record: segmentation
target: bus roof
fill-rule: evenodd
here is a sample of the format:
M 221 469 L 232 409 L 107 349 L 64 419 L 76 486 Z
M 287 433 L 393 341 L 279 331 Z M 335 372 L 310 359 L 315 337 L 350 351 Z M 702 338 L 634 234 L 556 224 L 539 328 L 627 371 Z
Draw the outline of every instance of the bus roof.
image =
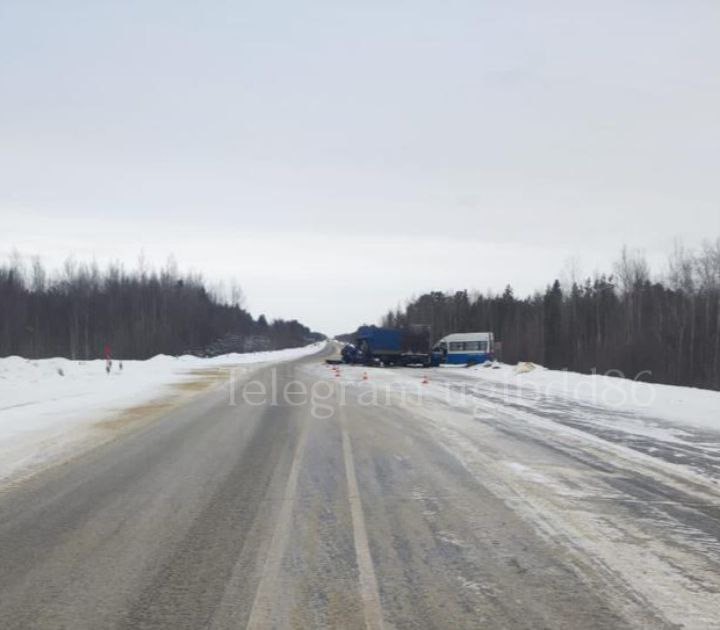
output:
M 466 333 L 453 333 L 446 336 L 439 340 L 439 342 L 450 342 L 473 341 L 486 341 L 493 340 L 493 332 L 468 332 Z

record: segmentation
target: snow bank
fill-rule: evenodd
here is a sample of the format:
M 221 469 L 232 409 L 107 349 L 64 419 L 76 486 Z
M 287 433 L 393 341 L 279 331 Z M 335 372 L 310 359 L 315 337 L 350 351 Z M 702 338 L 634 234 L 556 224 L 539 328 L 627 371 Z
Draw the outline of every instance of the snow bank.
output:
M 560 398 L 620 412 L 653 418 L 700 429 L 720 432 L 720 392 L 688 387 L 655 384 L 612 376 L 552 370 L 537 366 L 531 371 L 518 371 L 516 367 L 503 364 L 494 364 L 495 370 L 482 366 L 448 369 L 445 373 L 452 374 L 454 369 L 457 375 L 495 384 L 506 391 L 508 396 L 521 397 L 526 400 L 545 400 L 553 398 Z
M 30 360 L 15 356 L 0 358 L 0 482 L 21 470 L 25 471 L 54 458 L 82 439 L 83 430 L 102 419 L 134 406 L 146 403 L 168 392 L 170 386 L 197 379 L 197 370 L 248 365 L 256 366 L 289 360 L 316 353 L 324 347 L 324 342 L 304 347 L 275 351 L 224 355 L 212 358 L 187 356 L 175 357 L 159 355 L 145 361 L 133 361 L 113 362 L 111 374 L 106 374 L 104 360 L 74 361 L 62 358 Z

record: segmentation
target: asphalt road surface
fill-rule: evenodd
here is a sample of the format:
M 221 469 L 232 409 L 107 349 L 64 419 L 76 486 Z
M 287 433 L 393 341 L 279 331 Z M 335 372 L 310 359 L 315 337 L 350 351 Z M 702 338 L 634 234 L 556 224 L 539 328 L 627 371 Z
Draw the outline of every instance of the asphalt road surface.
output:
M 369 382 L 361 380 L 362 369 L 345 369 L 338 377 L 315 357 L 257 370 L 147 424 L 0 492 L 0 628 L 125 628 L 569 628 L 720 628 L 720 498 L 710 482 L 674 473 L 646 454 L 630 457 L 605 436 L 567 425 L 573 409 L 557 409 L 557 431 L 542 427 L 554 422 L 551 411 L 534 423 L 512 406 L 489 405 L 485 414 L 433 397 L 413 405 L 391 389 L 380 402 L 367 403 L 375 382 L 392 383 L 387 370 L 371 371 Z M 421 382 L 423 370 L 397 370 L 407 382 Z M 478 397 L 479 406 L 493 399 L 490 391 Z

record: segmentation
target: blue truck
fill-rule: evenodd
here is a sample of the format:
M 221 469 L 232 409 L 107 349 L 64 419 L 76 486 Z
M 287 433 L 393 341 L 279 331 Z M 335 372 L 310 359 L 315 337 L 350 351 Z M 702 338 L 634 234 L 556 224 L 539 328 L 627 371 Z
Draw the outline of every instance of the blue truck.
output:
M 441 352 L 434 352 L 431 347 L 430 330 L 427 326 L 414 325 L 401 329 L 393 329 L 374 326 L 361 326 L 354 336 L 353 343 L 347 344 L 341 351 L 343 362 L 353 364 L 393 366 L 421 366 L 425 367 L 438 366 L 442 357 Z

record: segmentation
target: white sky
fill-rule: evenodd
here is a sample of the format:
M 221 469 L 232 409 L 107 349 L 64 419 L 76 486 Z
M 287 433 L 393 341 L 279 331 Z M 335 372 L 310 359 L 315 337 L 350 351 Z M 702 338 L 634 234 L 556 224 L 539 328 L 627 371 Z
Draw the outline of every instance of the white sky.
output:
M 354 2 L 106 2 L 2 0 L 0 14 L 0 256 L 15 248 L 56 265 L 71 253 L 78 259 L 118 259 L 133 265 L 140 251 L 159 264 L 173 253 L 183 268 L 200 269 L 209 280 L 238 278 L 254 315 L 294 317 L 323 332 L 338 333 L 372 320 L 412 294 L 433 289 L 501 289 L 510 282 L 520 294 L 541 288 L 559 274 L 568 258 L 577 257 L 584 272 L 609 269 L 623 243 L 642 249 L 658 267 L 678 235 L 689 245 L 720 235 L 720 5 L 717 0 L 545 1 Z

